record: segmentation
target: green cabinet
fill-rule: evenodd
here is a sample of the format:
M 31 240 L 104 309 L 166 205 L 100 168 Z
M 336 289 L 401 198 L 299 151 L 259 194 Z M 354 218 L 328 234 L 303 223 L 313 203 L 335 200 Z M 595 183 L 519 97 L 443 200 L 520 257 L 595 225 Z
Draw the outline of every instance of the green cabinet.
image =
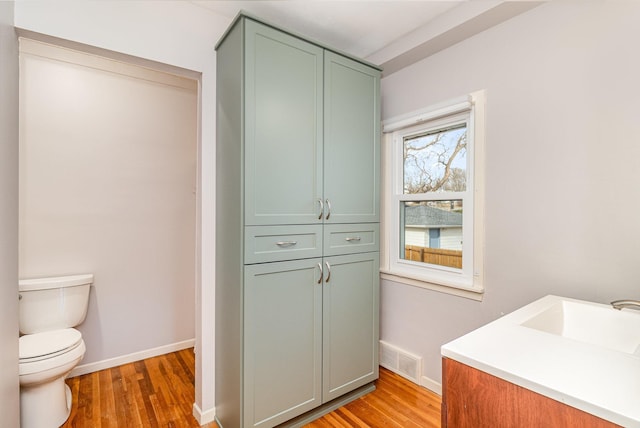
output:
M 244 325 L 244 414 L 245 426 L 261 427 L 277 425 L 377 379 L 378 375 L 377 345 L 378 335 L 378 298 L 379 254 L 375 252 L 349 255 L 249 265 L 245 266 Z
M 322 287 L 318 265 L 322 259 L 298 260 L 245 266 L 244 388 L 245 394 L 244 416 L 245 426 L 260 427 L 277 425 L 318 406 L 322 401 Z
M 217 46 L 216 280 L 216 418 L 222 428 L 294 426 L 303 418 L 313 418 L 341 400 L 367 390 L 378 376 L 379 241 L 379 170 L 380 154 L 379 69 L 244 15 L 240 15 Z
M 252 20 L 245 20 L 245 91 L 244 99 L 245 113 L 244 122 L 245 144 L 245 225 L 302 224 L 318 222 L 319 212 L 319 200 L 322 196 L 323 150 L 323 49 L 319 47 Z
M 332 223 L 350 223 L 379 222 L 380 164 L 379 134 L 380 136 L 379 86 L 379 71 L 329 51 L 325 53 L 324 78 L 324 176 L 325 221 Z
M 378 324 L 379 252 L 327 257 L 323 260 L 325 268 L 323 294 L 323 401 L 327 402 L 376 379 L 378 375 L 378 344 L 379 328 Z
M 245 34 L 245 145 L 245 225 L 379 222 L 379 175 L 380 153 L 378 140 L 380 119 L 379 104 L 379 71 L 356 61 L 331 52 L 265 25 L 247 19 Z

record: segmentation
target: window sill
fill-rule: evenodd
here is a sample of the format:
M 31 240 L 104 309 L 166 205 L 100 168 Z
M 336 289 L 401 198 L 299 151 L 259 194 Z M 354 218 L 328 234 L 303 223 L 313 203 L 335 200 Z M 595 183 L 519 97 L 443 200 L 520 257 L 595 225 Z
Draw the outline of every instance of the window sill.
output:
M 384 269 L 380 269 L 381 278 L 387 280 L 411 286 L 439 292 L 478 301 L 482 301 L 484 293 L 484 287 L 470 287 L 448 284 L 438 283 L 420 278 L 411 274 L 394 272 Z

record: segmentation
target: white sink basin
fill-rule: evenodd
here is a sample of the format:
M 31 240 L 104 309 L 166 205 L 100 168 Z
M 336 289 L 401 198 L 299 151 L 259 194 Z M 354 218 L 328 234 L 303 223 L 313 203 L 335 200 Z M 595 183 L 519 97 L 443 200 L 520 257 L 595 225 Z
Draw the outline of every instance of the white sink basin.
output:
M 561 300 L 538 314 L 530 318 L 520 325 L 585 343 L 604 347 L 640 357 L 640 311 L 632 310 L 618 310 L 603 305 L 580 302 Z
M 640 311 L 633 309 L 616 310 L 609 305 L 552 295 L 548 295 L 442 346 L 442 355 L 550 398 L 594 415 L 623 427 L 640 428 Z

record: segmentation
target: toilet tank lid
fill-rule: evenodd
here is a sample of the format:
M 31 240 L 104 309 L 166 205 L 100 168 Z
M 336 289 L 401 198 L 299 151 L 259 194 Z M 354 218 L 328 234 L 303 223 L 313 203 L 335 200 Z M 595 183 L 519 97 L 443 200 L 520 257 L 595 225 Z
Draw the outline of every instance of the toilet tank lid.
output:
M 84 285 L 93 283 L 93 274 L 81 274 L 79 275 L 75 275 L 55 277 L 38 278 L 28 279 L 19 279 L 19 291 L 28 291 L 48 289 Z

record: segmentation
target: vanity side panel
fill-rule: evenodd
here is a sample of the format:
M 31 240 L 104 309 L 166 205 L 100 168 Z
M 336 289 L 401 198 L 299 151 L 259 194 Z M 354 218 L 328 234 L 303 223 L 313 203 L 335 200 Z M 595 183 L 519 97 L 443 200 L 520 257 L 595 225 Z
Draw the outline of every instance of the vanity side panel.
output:
M 443 358 L 443 383 L 442 428 L 472 428 L 489 427 L 493 428 L 510 427 L 579 427 L 602 428 L 619 427 L 617 425 L 524 388 L 448 358 Z

